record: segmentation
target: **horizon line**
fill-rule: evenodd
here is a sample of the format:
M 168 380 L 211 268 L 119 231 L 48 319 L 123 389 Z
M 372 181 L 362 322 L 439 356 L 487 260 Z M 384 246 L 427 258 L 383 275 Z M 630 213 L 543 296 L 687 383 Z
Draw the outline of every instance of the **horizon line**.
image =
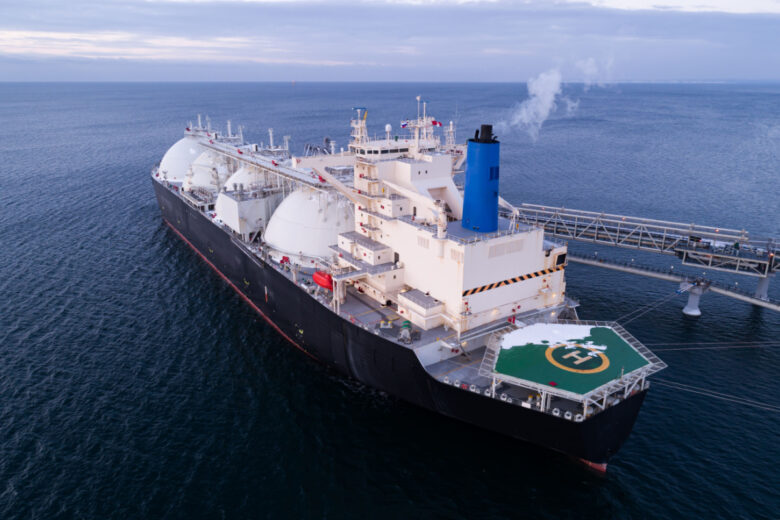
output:
M 319 84 L 323 83 L 340 84 L 358 83 L 409 84 L 425 83 L 430 84 L 522 84 L 528 82 L 523 80 L 511 81 L 507 80 L 485 81 L 453 80 L 330 80 L 305 80 L 287 79 L 285 80 L 224 80 L 220 81 L 212 80 L 55 80 L 0 80 L 0 84 L 81 84 L 85 83 L 100 84 L 227 84 L 234 83 L 238 84 L 255 83 L 298 84 Z M 561 81 L 562 85 L 586 85 L 603 87 L 612 85 L 631 84 L 780 84 L 780 79 L 723 79 L 701 80 L 638 80 L 620 80 L 596 82 L 590 81 Z

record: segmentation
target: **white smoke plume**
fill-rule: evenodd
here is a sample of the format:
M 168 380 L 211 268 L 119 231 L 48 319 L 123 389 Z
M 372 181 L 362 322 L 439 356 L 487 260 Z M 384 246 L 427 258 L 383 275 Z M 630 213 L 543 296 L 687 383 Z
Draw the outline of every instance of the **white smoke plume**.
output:
M 500 131 L 516 128 L 526 131 L 535 142 L 538 138 L 542 125 L 558 107 L 556 100 L 562 93 L 561 87 L 562 77 L 560 71 L 555 69 L 539 74 L 536 78 L 529 79 L 527 83 L 529 98 L 514 107 L 508 119 L 499 123 L 498 127 Z M 566 104 L 567 116 L 575 112 L 579 103 L 562 96 Z
M 600 66 L 593 57 L 577 61 L 575 65 L 582 74 L 584 89 L 587 93 L 591 86 L 595 85 L 603 88 L 608 81 L 611 74 L 614 61 L 611 57 L 605 60 Z

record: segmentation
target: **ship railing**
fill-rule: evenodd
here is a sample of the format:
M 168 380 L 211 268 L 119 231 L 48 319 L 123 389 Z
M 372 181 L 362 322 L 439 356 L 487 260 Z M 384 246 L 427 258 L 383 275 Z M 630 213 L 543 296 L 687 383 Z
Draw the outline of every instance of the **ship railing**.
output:
M 508 228 L 486 233 L 477 233 L 473 235 L 465 237 L 459 236 L 452 233 L 447 233 L 446 238 L 461 244 L 471 244 L 496 238 L 526 232 L 531 228 L 523 224 L 511 225 Z M 415 218 L 410 215 L 402 215 L 394 218 L 412 225 L 419 229 L 435 234 L 437 231 L 437 226 L 435 223 Z M 392 220 L 393 218 L 379 215 L 375 215 L 386 220 Z M 451 222 L 450 225 L 459 225 L 459 222 Z
M 332 191 L 333 187 L 326 183 L 320 182 L 318 177 L 314 176 L 303 171 L 279 164 L 274 164 L 274 159 L 263 155 L 259 152 L 245 151 L 239 154 L 235 146 L 218 142 L 211 143 L 206 139 L 202 139 L 200 144 L 217 152 L 228 156 L 232 158 L 252 165 L 261 168 L 263 172 L 285 178 L 290 181 L 297 182 L 322 191 Z
M 493 380 L 491 395 L 495 398 L 495 386 L 498 381 L 517 387 L 533 391 L 542 396 L 541 403 L 538 407 L 547 414 L 551 396 L 578 403 L 583 406 L 583 415 L 587 417 L 593 411 L 603 410 L 638 391 L 648 388 L 647 377 L 667 367 L 667 365 L 632 335 L 616 322 L 573 320 L 556 320 L 556 323 L 611 327 L 633 348 L 648 361 L 647 365 L 634 370 L 585 393 L 581 394 L 501 373 L 494 371 L 500 349 L 500 340 L 507 331 L 515 327 L 506 327 L 492 333 L 487 341 L 486 350 L 479 371 L 479 375 Z M 529 324 L 535 321 L 527 319 L 523 321 Z
M 664 268 L 626 260 L 619 260 L 612 258 L 607 258 L 594 254 L 587 255 L 568 251 L 569 258 L 576 259 L 588 260 L 608 265 L 622 266 L 638 270 L 667 275 L 676 279 L 681 282 L 697 283 L 735 293 L 740 294 L 749 298 L 755 298 L 755 292 L 746 289 L 738 285 L 738 283 L 727 283 L 702 277 L 679 271 L 675 271 L 674 268 Z M 780 303 L 777 299 L 765 298 L 769 303 L 778 304 Z
M 589 410 L 595 411 L 602 410 L 628 397 L 635 391 L 640 391 L 649 387 L 646 377 L 661 369 L 649 364 L 618 379 L 605 384 L 585 394 L 578 394 L 574 392 L 567 391 L 500 373 L 493 372 L 486 376 L 493 380 L 493 389 L 498 381 L 512 386 L 538 393 L 547 405 L 541 405 L 541 412 L 550 413 L 549 407 L 550 397 L 558 397 L 582 405 L 585 416 L 590 415 Z
M 616 331 L 628 344 L 642 355 L 650 364 L 659 366 L 654 372 L 656 372 L 668 366 L 636 338 L 617 322 L 611 321 L 573 320 L 565 320 L 561 319 L 556 322 L 563 324 L 586 325 L 593 327 L 609 327 Z
M 527 231 L 527 229 L 514 226 L 510 226 L 508 229 L 498 230 L 494 232 L 484 233 L 480 233 L 476 235 L 467 237 L 462 237 L 448 233 L 447 238 L 462 244 L 470 244 L 505 236 L 516 234 Z M 435 226 L 433 226 L 434 232 L 435 230 Z
M 518 218 L 527 224 L 543 228 L 545 232 L 566 239 L 679 256 L 684 264 L 756 276 L 765 276 L 780 269 L 780 259 L 777 255 L 778 242 L 777 238 L 751 238 L 747 231 L 713 227 L 562 208 L 558 208 L 524 203 L 516 208 Z M 502 210 L 502 215 L 509 216 L 510 212 Z

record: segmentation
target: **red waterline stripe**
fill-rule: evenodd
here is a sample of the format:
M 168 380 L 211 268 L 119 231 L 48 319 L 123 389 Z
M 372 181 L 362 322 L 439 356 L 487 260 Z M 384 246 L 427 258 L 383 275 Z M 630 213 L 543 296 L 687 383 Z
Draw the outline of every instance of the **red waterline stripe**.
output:
M 578 458 L 577 461 L 584 465 L 589 469 L 602 476 L 606 475 L 607 469 L 607 463 L 597 463 L 587 460 L 583 458 Z
M 280 334 L 295 347 L 313 359 L 318 359 L 295 342 L 288 336 L 270 319 L 233 283 L 206 257 L 181 233 L 173 226 L 170 223 L 167 219 L 163 219 L 168 226 L 186 243 L 228 284 L 259 314 Z

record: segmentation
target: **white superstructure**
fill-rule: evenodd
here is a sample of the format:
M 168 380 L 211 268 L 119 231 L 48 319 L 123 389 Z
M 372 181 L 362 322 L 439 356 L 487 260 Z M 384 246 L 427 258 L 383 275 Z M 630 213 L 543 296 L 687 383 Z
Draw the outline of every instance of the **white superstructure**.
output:
M 332 140 L 317 149 L 315 155 L 288 157 L 288 136 L 283 147 L 271 147 L 244 144 L 243 135 L 221 134 L 197 123 L 164 157 L 159 170 L 169 182 L 180 183 L 182 195 L 203 208 L 212 219 L 248 243 L 261 243 L 272 260 L 291 264 L 297 268 L 317 268 L 332 276 L 331 306 L 338 313 L 351 287 L 425 331 L 441 326 L 460 334 L 483 325 L 534 311 L 560 309 L 564 302 L 564 273 L 566 246 L 545 241 L 542 229 L 523 225 L 511 218 L 499 218 L 495 231 L 487 232 L 464 228 L 464 195 L 452 178 L 464 168 L 467 146 L 455 144 L 455 128 L 428 115 L 424 104 L 417 118 L 401 122 L 402 135 L 395 134 L 389 123 L 380 139 L 369 139 L 364 108 L 357 109 L 357 117 L 351 121 L 351 141 L 338 152 Z M 440 126 L 444 133 L 444 143 L 436 133 Z
M 421 118 L 411 124 L 414 135 L 403 143 L 404 152 L 396 152 L 400 142 L 390 138 L 366 142 L 361 126 L 364 120 L 353 121 L 353 142 L 349 147 L 355 154 L 353 189 L 355 212 L 355 230 L 341 235 L 334 251 L 338 257 L 337 267 L 347 270 L 336 276 L 335 299 L 342 303 L 346 293 L 346 285 L 351 284 L 380 303 L 390 302 L 397 306 L 399 314 L 423 329 L 444 325 L 460 332 L 523 312 L 560 305 L 564 299 L 565 284 L 562 267 L 565 260 L 565 246 L 545 244 L 542 230 L 506 220 L 500 221 L 498 232 L 484 234 L 462 228 L 463 197 L 453 181 L 453 176 L 465 157 L 464 148 L 451 145 L 445 150 L 433 133 L 437 125 L 434 118 Z M 528 275 L 526 280 L 511 280 Z

